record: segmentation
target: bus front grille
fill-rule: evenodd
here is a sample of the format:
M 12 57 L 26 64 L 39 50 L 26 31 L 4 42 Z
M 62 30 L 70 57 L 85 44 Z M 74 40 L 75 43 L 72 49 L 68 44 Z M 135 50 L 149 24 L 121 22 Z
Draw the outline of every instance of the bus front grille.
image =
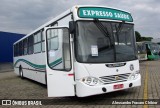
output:
M 127 81 L 127 80 L 131 73 L 125 73 L 127 74 L 122 74 L 109 76 L 105 76 L 99 77 L 103 82 L 104 84 L 108 84 L 122 82 Z

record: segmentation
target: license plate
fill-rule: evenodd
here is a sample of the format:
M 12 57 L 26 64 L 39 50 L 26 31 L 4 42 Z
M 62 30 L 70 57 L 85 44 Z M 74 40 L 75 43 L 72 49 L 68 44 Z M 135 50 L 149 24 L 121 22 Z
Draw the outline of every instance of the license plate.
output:
M 114 85 L 113 88 L 116 89 L 120 89 L 124 87 L 124 85 L 122 84 L 116 84 L 118 85 Z

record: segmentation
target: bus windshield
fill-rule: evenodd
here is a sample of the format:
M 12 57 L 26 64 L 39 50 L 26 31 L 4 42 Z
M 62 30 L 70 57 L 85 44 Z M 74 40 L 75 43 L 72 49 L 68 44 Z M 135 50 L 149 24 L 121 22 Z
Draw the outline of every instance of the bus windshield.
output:
M 136 55 L 135 44 L 134 33 L 133 24 L 129 24 L 123 23 L 124 24 L 119 23 L 109 22 L 103 22 L 99 21 L 100 23 L 101 24 L 97 24 L 93 21 L 78 21 L 76 27 L 75 47 L 76 58 L 78 62 L 89 63 L 106 63 L 121 62 L 133 60 L 137 59 Z

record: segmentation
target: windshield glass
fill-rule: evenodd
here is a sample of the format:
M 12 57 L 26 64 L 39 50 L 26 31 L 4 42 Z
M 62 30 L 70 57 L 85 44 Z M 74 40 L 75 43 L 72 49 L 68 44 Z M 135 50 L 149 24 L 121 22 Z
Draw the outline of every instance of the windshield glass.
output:
M 89 21 L 79 21 L 78 23 L 77 21 L 77 26 L 75 42 L 75 47 L 76 57 L 77 61 L 87 63 L 101 63 L 116 62 L 120 62 L 132 60 L 137 59 L 136 57 L 135 48 L 134 34 L 133 25 L 131 24 L 107 22 L 102 22 L 96 23 L 93 21 L 87 22 Z M 103 26 L 98 26 L 101 25 Z

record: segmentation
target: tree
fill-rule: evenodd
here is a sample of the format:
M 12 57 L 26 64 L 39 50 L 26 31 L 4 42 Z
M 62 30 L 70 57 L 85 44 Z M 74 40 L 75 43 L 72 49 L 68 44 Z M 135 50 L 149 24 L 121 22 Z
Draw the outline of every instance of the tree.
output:
M 141 41 L 141 34 L 137 31 L 135 31 L 136 40 L 137 42 Z
M 151 37 L 141 37 L 141 41 L 150 41 L 154 38 Z
M 150 41 L 154 38 L 150 37 L 142 37 L 140 33 L 137 31 L 135 31 L 136 41 L 136 42 L 145 41 Z

